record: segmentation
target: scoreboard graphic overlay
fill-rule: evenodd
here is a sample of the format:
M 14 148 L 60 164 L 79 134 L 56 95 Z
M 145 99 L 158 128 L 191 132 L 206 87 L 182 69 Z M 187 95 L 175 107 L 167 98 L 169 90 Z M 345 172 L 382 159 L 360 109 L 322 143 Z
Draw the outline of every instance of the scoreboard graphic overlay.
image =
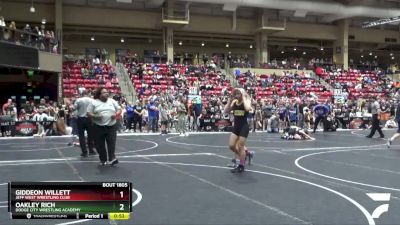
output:
M 132 183 L 128 182 L 10 182 L 8 185 L 8 209 L 12 219 L 100 219 L 123 220 L 128 219 L 132 210 Z

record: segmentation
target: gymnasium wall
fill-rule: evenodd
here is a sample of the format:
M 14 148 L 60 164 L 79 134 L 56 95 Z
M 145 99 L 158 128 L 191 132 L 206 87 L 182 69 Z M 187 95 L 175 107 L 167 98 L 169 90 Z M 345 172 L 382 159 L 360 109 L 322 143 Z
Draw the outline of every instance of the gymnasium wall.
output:
M 117 38 L 113 43 L 109 42 L 105 42 L 76 40 L 72 40 L 64 41 L 64 49 L 67 49 L 67 54 L 72 54 L 76 55 L 81 54 L 85 54 L 85 49 L 88 48 L 100 48 L 98 47 L 104 48 L 110 53 L 110 58 L 113 62 L 115 59 L 115 49 L 129 49 L 136 53 L 140 56 L 144 56 L 143 55 L 144 50 L 157 50 L 161 52 L 163 48 L 162 44 L 157 41 L 153 41 L 153 43 L 145 43 L 145 44 L 141 42 L 137 43 L 128 39 L 125 40 L 125 43 L 120 43 Z M 229 48 L 219 47 L 221 48 L 212 47 L 208 47 L 206 43 L 206 47 L 182 46 L 175 46 L 174 51 L 178 53 L 181 52 L 198 53 L 201 57 L 204 53 L 210 56 L 214 53 L 221 53 L 226 54 L 230 51 L 233 55 L 238 54 L 255 54 L 255 50 L 247 48 L 248 49 Z
M 65 25 L 94 26 L 98 27 L 150 29 L 162 29 L 161 16 L 161 12 L 137 11 L 118 9 L 106 9 L 70 6 L 63 6 L 63 20 Z M 190 24 L 180 29 L 184 31 L 205 33 L 211 33 L 254 36 L 257 22 L 256 20 L 237 18 L 237 30 L 232 31 L 232 18 L 219 16 L 191 15 L 191 19 Z M 7 21 L 12 20 L 19 22 L 26 22 L 33 21 L 40 22 L 42 18 L 46 18 L 49 23 L 54 23 L 55 13 L 54 4 L 43 4 L 35 3 L 36 13 L 28 13 L 30 3 L 12 2 L 7 1 L 2 3 L 2 13 Z M 288 22 L 286 31 L 270 34 L 274 37 L 298 38 L 311 39 L 334 40 L 338 38 L 338 32 L 335 25 L 326 25 L 298 23 Z M 385 43 L 385 37 L 399 38 L 399 31 L 393 31 L 370 29 L 350 28 L 349 34 L 357 36 L 354 41 L 376 43 Z

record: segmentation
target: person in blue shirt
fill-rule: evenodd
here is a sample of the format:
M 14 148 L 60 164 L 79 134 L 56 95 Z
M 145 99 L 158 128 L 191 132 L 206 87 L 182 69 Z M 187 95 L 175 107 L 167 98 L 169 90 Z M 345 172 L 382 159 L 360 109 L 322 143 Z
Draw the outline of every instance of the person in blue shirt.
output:
M 132 128 L 132 124 L 134 120 L 134 108 L 130 102 L 129 101 L 126 108 L 127 124 L 125 133 L 126 132 L 130 132 Z
M 324 128 L 324 132 L 326 129 L 327 120 L 327 116 L 329 113 L 329 107 L 325 104 L 319 104 L 314 107 L 314 110 L 313 110 L 316 117 L 314 124 L 313 134 L 314 133 L 315 133 L 319 123 L 322 120 Z
M 201 98 L 200 100 L 199 97 L 196 97 L 196 99 L 194 99 L 193 106 L 194 115 L 196 123 L 195 122 L 197 129 L 197 131 L 200 131 L 200 127 L 199 127 L 197 122 L 199 117 L 200 117 L 202 110 Z
M 295 124 L 296 126 L 297 120 L 297 110 L 296 108 L 292 103 L 288 109 L 287 114 L 289 123 L 294 126 Z
M 158 109 L 153 100 L 151 100 L 149 104 L 147 106 L 149 122 L 148 128 L 149 132 L 150 130 L 154 133 L 156 132 L 157 124 Z
M 283 128 L 288 126 L 287 119 L 287 107 L 284 105 L 280 105 L 278 109 L 279 118 L 280 122 L 280 128 L 283 129 Z

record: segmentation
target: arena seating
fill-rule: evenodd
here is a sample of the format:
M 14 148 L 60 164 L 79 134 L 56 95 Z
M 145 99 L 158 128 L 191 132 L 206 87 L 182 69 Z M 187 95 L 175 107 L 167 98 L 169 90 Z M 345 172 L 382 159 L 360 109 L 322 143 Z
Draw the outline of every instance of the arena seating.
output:
M 313 93 L 320 101 L 324 101 L 332 96 L 332 93 L 316 80 L 312 78 L 307 78 L 304 76 L 293 77 L 285 76 L 284 77 L 269 75 L 261 74 L 257 79 L 256 83 L 253 81 L 253 87 L 255 90 L 255 95 L 257 99 L 269 98 L 277 95 L 281 97 L 283 96 L 287 96 L 291 98 L 303 96 L 308 94 L 309 95 Z M 238 82 L 243 86 L 248 84 L 247 80 L 252 78 L 248 78 L 245 74 L 241 74 L 241 75 L 237 77 Z
M 389 95 L 389 89 L 383 80 L 388 78 L 381 79 L 375 72 L 368 71 L 362 72 L 349 70 L 344 72 L 325 72 L 321 75 L 332 87 L 337 88 L 338 86 L 343 88 L 344 86 L 349 92 L 349 98 L 354 98 L 374 96 L 382 97 Z
M 161 92 L 165 93 L 169 91 L 173 93 L 179 92 L 189 94 L 189 88 L 195 86 L 196 81 L 198 81 L 198 86 L 203 97 L 203 104 L 208 104 L 208 97 L 213 96 L 221 96 L 224 90 L 230 90 L 231 86 L 229 81 L 221 79 L 222 74 L 215 72 L 204 72 L 206 73 L 192 71 L 195 70 L 200 70 L 205 68 L 193 66 L 188 66 L 177 64 L 170 66 L 170 67 L 165 64 L 157 64 L 155 65 L 145 64 L 142 80 L 139 77 L 136 70 L 130 70 L 131 64 L 125 64 L 126 67 L 137 92 L 141 93 L 140 98 L 147 98 L 153 95 Z M 176 77 L 172 71 L 179 71 L 179 74 L 185 74 L 181 77 Z M 185 83 L 181 88 L 175 84 L 181 80 Z M 192 72 L 188 72 L 190 68 Z
M 118 79 L 115 75 L 111 80 L 109 74 L 112 66 L 105 64 L 94 65 L 94 68 L 99 67 L 99 69 L 94 69 L 94 74 L 90 75 L 85 79 L 82 73 L 82 68 L 87 68 L 90 72 L 91 66 L 85 63 L 75 62 L 65 62 L 63 65 L 63 81 L 64 97 L 73 97 L 78 95 L 78 88 L 83 87 L 87 90 L 94 90 L 99 87 L 103 86 L 108 88 L 111 93 L 120 94 L 121 92 Z

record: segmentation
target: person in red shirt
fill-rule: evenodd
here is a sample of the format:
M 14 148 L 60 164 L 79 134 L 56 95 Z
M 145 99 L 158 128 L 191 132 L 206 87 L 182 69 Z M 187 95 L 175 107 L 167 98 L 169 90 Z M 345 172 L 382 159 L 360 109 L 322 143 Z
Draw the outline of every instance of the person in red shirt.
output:
M 12 99 L 8 99 L 7 102 L 8 103 L 3 104 L 2 109 L 3 116 L 4 115 L 8 114 L 6 112 L 8 108 L 11 104 L 12 103 Z

